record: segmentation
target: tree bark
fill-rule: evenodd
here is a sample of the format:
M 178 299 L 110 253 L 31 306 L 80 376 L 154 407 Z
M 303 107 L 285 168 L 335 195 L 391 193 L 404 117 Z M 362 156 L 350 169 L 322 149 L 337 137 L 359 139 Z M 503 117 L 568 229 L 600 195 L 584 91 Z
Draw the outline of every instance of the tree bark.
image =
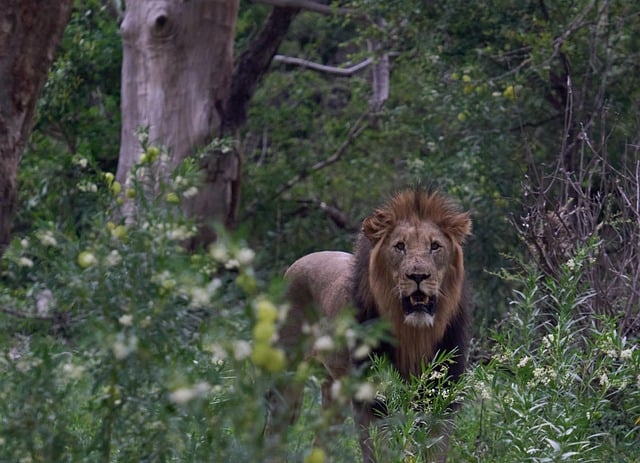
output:
M 63 32 L 70 19 L 72 7 L 72 0 L 60 0 L 49 2 L 43 2 L 35 0 L 0 0 L 0 255 L 9 242 L 12 223 L 16 211 L 17 195 L 17 172 L 20 159 L 32 128 L 35 108 L 39 93 L 46 80 L 48 70 L 53 61 L 55 51 L 62 37 Z
M 149 143 L 162 146 L 170 152 L 170 163 L 160 167 L 168 173 L 185 158 L 194 154 L 222 134 L 223 111 L 229 92 L 233 67 L 233 45 L 239 0 L 194 0 L 187 2 L 176 0 L 128 1 L 121 28 L 123 43 L 122 94 L 122 132 L 117 179 L 127 185 L 129 173 L 139 158 L 141 149 L 135 130 L 140 127 L 148 127 Z M 199 219 L 214 220 L 231 226 L 235 219 L 240 169 L 240 157 L 237 151 L 223 152 L 213 151 L 204 154 L 205 184 L 194 198 L 185 200 L 184 206 L 187 213 Z M 204 224 L 199 241 L 208 242 L 215 238 L 212 228 Z

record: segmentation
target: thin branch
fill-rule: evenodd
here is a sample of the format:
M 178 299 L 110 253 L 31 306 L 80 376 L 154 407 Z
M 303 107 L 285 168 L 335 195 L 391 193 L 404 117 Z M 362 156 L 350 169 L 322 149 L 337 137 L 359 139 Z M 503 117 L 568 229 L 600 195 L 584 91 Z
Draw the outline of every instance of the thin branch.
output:
M 33 314 L 29 314 L 22 312 L 17 311 L 12 309 L 0 307 L 0 312 L 19 318 L 23 319 L 34 320 L 53 321 L 54 318 L 50 316 L 46 316 Z
M 300 181 L 306 178 L 311 174 L 323 169 L 339 161 L 350 145 L 368 125 L 368 122 L 362 123 L 370 112 L 365 110 L 351 128 L 346 138 L 337 150 L 331 156 L 324 160 L 320 161 L 313 165 L 310 169 L 300 173 L 290 180 L 279 189 L 272 199 L 279 196 L 286 191 L 290 189 Z
M 283 185 L 272 195 L 263 201 L 270 202 L 277 198 L 313 173 L 317 172 L 339 161 L 352 143 L 369 125 L 367 118 L 371 111 L 368 110 L 363 112 L 352 126 L 346 138 L 343 142 L 333 154 L 327 158 L 314 164 L 311 168 L 303 170 Z M 256 200 L 246 207 L 245 217 L 252 215 L 255 211 L 258 201 Z
M 327 15 L 339 14 L 353 16 L 365 16 L 355 10 L 344 8 L 334 7 L 309 0 L 253 0 L 257 3 L 270 5 L 275 7 L 288 8 L 296 8 Z
M 373 58 L 368 58 L 357 64 L 346 68 L 337 67 L 324 65 L 300 58 L 292 57 L 281 55 L 274 55 L 274 61 L 289 64 L 295 65 L 317 71 L 335 75 L 348 77 L 370 65 L 373 61 Z

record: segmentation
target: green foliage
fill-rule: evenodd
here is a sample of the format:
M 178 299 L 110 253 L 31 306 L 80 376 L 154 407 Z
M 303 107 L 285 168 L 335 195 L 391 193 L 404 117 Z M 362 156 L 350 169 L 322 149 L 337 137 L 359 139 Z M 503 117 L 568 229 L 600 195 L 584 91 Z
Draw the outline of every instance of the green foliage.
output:
M 19 234 L 29 233 L 35 225 L 45 223 L 68 234 L 83 234 L 99 211 L 106 207 L 103 191 L 97 188 L 98 172 L 115 170 L 119 146 L 120 114 L 120 87 L 122 52 L 117 22 L 104 2 L 97 0 L 77 1 L 38 104 L 34 131 L 21 161 L 18 187 L 20 204 L 14 224 L 14 231 Z
M 20 165 L 20 207 L 14 230 L 16 238 L 2 259 L 0 286 L 0 461 L 263 461 L 268 446 L 262 435 L 265 414 L 264 395 L 276 381 L 296 379 L 308 389 L 301 419 L 271 453 L 294 460 L 323 461 L 322 452 L 312 444 L 314 435 L 335 440 L 328 457 L 337 462 L 358 460 L 359 452 L 352 418 L 344 415 L 353 394 L 384 393 L 389 416 L 377 423 L 375 447 L 389 461 L 420 461 L 437 443 L 437 431 L 452 418 L 445 410 L 453 399 L 463 397 L 450 447 L 450 461 L 637 461 L 640 426 L 640 357 L 635 338 L 625 338 L 617 329 L 616 313 L 595 317 L 583 304 L 594 296 L 579 275 L 591 266 L 589 248 L 565 262 L 557 279 L 543 278 L 533 268 L 523 277 L 506 272 L 507 280 L 496 278 L 498 269 L 512 265 L 501 256 L 526 253 L 505 216 L 518 214 L 521 185 L 564 153 L 570 136 L 583 146 L 596 139 L 612 164 L 631 153 L 637 138 L 637 55 L 640 21 L 635 2 L 526 2 L 495 0 L 476 8 L 460 0 L 433 3 L 352 1 L 343 6 L 358 9 L 377 21 L 300 13 L 279 52 L 333 66 L 350 66 L 369 56 L 368 42 L 392 53 L 391 95 L 382 111 L 369 114 L 370 78 L 368 69 L 346 79 L 275 63 L 253 100 L 248 125 L 240 136 L 244 153 L 242 238 L 225 235 L 210 249 L 188 254 L 182 245 L 194 228 L 179 212 L 179 203 L 197 188 L 200 174 L 187 161 L 166 184 L 154 178 L 154 165 L 166 152 L 144 145 L 132 188 L 126 191 L 112 179 L 118 150 L 120 51 L 117 23 L 101 1 L 78 2 L 39 105 L 36 129 Z M 318 406 L 323 372 L 310 363 L 286 364 L 271 335 L 283 317 L 281 270 L 302 254 L 321 249 L 349 249 L 362 219 L 393 189 L 417 184 L 440 186 L 474 212 L 474 236 L 466 246 L 466 262 L 476 294 L 474 355 L 471 370 L 458 389 L 442 396 L 438 365 L 427 365 L 422 377 L 406 385 L 379 359 L 372 374 L 347 376 L 335 392 L 341 413 Z M 243 2 L 238 22 L 237 49 L 248 44 L 270 7 Z M 343 347 L 357 327 L 347 319 L 332 344 Z M 126 223 L 118 218 L 121 204 L 134 205 L 136 214 Z M 417 391 L 438 390 L 425 404 L 415 404 Z M 584 149 L 571 160 L 589 162 L 590 149 Z M 366 333 L 361 336 L 372 344 L 380 333 Z M 507 309 L 508 294 L 516 287 L 516 298 Z M 491 345 L 491 360 L 477 355 Z
M 523 276 L 523 289 L 517 293 L 508 317 L 493 334 L 495 349 L 490 362 L 474 369 L 470 381 L 475 382 L 477 399 L 463 408 L 457 420 L 459 441 L 453 447 L 455 461 L 490 461 L 501 462 L 524 461 L 546 462 L 565 461 L 600 461 L 635 462 L 640 450 L 640 353 L 633 341 L 617 332 L 615 318 L 581 315 L 581 307 L 594 293 L 580 285 L 580 276 L 586 266 L 593 265 L 588 256 L 592 249 L 585 248 L 562 268 L 562 275 L 558 281 L 538 278 L 534 271 Z
M 108 173 L 98 187 L 111 197 L 110 208 L 95 216 L 87 233 L 79 237 L 61 232 L 51 225 L 36 229 L 14 241 L 4 256 L 1 295 L 2 361 L 2 408 L 0 424 L 0 453 L 2 461 L 132 461 L 151 460 L 202 461 L 212 459 L 222 461 L 257 459 L 263 419 L 262 396 L 272 378 L 249 361 L 253 301 L 273 297 L 261 291 L 252 274 L 253 251 L 230 239 L 223 239 L 208 253 L 187 254 L 180 244 L 194 233 L 195 227 L 183 218 L 177 202 L 196 186 L 197 172 L 192 163 L 184 164 L 166 185 L 153 176 L 154 161 L 147 159 L 136 166 L 134 189 L 125 193 Z M 131 220 L 113 222 L 118 207 L 125 199 L 137 209 Z M 156 194 L 142 202 L 151 185 Z
M 122 53 L 121 41 L 118 32 L 118 25 L 105 3 L 99 0 L 76 1 L 70 23 L 65 30 L 60 48 L 39 102 L 36 130 L 60 140 L 71 153 L 93 158 L 105 169 L 113 170 L 117 159 L 120 124 L 120 88 Z M 39 155 L 42 149 L 36 146 L 32 147 Z

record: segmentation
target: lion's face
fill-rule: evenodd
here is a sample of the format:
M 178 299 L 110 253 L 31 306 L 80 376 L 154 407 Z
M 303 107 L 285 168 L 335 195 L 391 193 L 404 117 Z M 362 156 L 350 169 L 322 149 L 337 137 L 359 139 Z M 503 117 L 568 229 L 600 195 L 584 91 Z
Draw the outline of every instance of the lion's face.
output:
M 399 194 L 363 222 L 362 232 L 371 244 L 368 281 L 378 312 L 393 322 L 398 336 L 403 326 L 417 328 L 432 328 L 439 332 L 443 330 L 458 309 L 464 276 L 462 244 L 471 229 L 469 213 L 459 212 L 453 203 L 439 194 L 410 191 Z
M 450 262 L 452 242 L 434 223 L 423 221 L 416 224 L 402 222 L 397 225 L 385 240 L 381 241 L 377 256 L 388 263 L 396 295 L 400 300 L 405 323 L 415 326 L 432 326 L 436 315 L 437 299 L 442 290 L 442 286 Z

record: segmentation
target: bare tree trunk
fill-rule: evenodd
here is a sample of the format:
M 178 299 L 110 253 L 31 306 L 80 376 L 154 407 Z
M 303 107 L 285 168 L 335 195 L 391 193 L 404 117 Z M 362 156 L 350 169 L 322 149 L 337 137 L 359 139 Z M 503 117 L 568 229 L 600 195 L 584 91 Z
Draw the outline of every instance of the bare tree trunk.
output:
M 12 223 L 16 208 L 17 194 L 16 180 L 19 161 L 32 128 L 35 105 L 40 91 L 46 80 L 48 70 L 53 61 L 54 53 L 60 41 L 71 14 L 72 0 L 60 0 L 49 2 L 43 2 L 35 0 L 0 0 L 0 255 L 9 242 Z
M 138 127 L 148 127 L 149 143 L 164 146 L 171 154 L 169 165 L 162 167 L 167 173 L 185 158 L 192 155 L 221 135 L 224 106 L 228 97 L 233 69 L 233 45 L 239 0 L 194 0 L 187 2 L 176 0 L 127 1 L 125 16 L 121 28 L 123 43 L 122 93 L 122 132 L 117 179 L 124 184 L 131 169 L 140 156 L 141 148 L 135 133 Z M 230 225 L 235 219 L 240 171 L 240 157 L 236 150 L 224 153 L 215 151 L 206 153 L 202 165 L 206 170 L 204 187 L 185 206 L 186 212 L 200 219 L 215 220 Z M 209 242 L 215 237 L 210 227 L 203 227 L 200 241 Z

